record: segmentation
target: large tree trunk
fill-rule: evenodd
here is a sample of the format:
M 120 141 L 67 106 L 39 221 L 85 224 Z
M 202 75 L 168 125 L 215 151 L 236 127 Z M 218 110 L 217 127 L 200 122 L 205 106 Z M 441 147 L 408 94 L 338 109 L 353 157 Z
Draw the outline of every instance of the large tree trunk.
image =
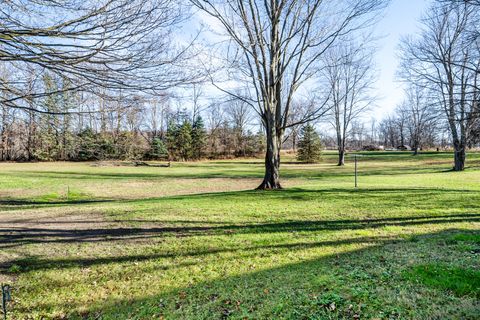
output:
M 280 182 L 280 177 L 279 173 L 280 165 L 280 153 L 282 137 L 281 138 L 281 133 L 276 131 L 272 122 L 266 126 L 267 136 L 267 148 L 265 158 L 265 173 L 264 178 L 262 182 L 257 188 L 259 190 L 265 190 L 282 189 Z
M 297 142 L 296 144 L 297 138 L 297 132 L 295 131 L 292 135 L 292 144 L 293 152 L 296 152 L 296 146 Z
M 453 170 L 456 171 L 463 171 L 465 166 L 465 161 L 466 157 L 465 146 L 463 143 L 457 142 L 458 143 L 454 143 L 454 166 Z
M 343 149 L 339 149 L 339 153 L 338 166 L 344 166 L 345 164 L 345 150 Z
M 417 140 L 415 139 L 414 139 L 412 148 L 413 150 L 413 154 L 414 156 L 418 155 L 419 144 Z
M 448 119 L 451 131 L 454 149 L 454 164 L 453 171 L 462 171 L 464 170 L 466 155 L 466 140 L 465 135 L 466 135 L 464 123 L 460 122 L 460 127 L 458 130 L 455 122 L 454 111 L 454 107 L 453 92 L 450 95 L 450 111 Z

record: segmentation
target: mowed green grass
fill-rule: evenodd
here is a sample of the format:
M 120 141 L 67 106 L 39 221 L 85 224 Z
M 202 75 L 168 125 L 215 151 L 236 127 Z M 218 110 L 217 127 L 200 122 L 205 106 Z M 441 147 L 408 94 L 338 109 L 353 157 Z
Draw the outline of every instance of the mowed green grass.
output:
M 353 189 L 353 165 L 350 157 L 345 168 L 335 167 L 335 154 L 326 153 L 321 164 L 309 165 L 297 163 L 285 156 L 281 171 L 285 190 L 272 192 L 254 191 L 263 174 L 262 160 L 212 161 L 192 163 L 175 163 L 170 168 L 84 163 L 0 163 L 0 282 L 11 283 L 13 299 L 9 306 L 11 319 L 473 319 L 480 319 L 480 154 L 469 154 L 466 172 L 451 172 L 452 155 L 445 153 L 423 154 L 415 157 L 408 153 L 365 153 L 359 159 L 359 189 Z

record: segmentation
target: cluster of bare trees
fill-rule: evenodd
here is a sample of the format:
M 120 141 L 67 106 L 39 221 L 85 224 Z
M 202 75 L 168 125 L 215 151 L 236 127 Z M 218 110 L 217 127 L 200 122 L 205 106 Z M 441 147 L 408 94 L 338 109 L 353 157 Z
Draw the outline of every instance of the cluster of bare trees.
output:
M 101 88 L 109 93 L 120 91 L 124 94 L 138 90 L 155 92 L 188 82 L 194 75 L 186 72 L 185 58 L 192 58 L 194 54 L 189 45 L 173 44 L 171 36 L 172 31 L 184 17 L 184 10 L 179 2 L 171 0 L 83 0 L 51 1 L 43 0 L 33 1 L 13 0 L 0 3 L 0 60 L 2 67 L 8 74 L 3 74 L 0 80 L 0 103 L 5 106 L 41 112 L 45 111 L 42 105 L 36 103 L 36 99 L 57 92 L 33 85 L 34 81 L 26 82 L 30 77 L 42 77 L 45 72 L 68 79 L 71 85 L 60 91 L 81 91 L 95 93 Z M 182 68 L 177 67 L 182 62 Z
M 422 21 L 423 29 L 420 35 L 405 39 L 402 44 L 402 51 L 404 58 L 402 69 L 403 78 L 428 97 L 423 101 L 421 109 L 428 109 L 425 113 L 442 115 L 437 119 L 444 121 L 449 130 L 454 148 L 454 171 L 460 171 L 464 169 L 467 148 L 476 138 L 479 123 L 480 77 L 480 13 L 478 1 L 446 1 L 438 0 L 433 3 L 429 11 Z M 417 111 L 417 121 L 423 122 L 419 117 Z
M 87 93 L 76 93 L 69 91 L 48 95 L 41 100 L 47 113 L 37 113 L 31 110 L 3 107 L 0 111 L 0 160 L 30 161 L 35 160 L 71 160 L 75 161 L 115 159 L 156 159 L 187 160 L 205 158 L 224 158 L 257 156 L 264 151 L 265 137 L 243 102 L 229 99 L 222 102 L 216 101 L 204 107 L 202 113 L 205 119 L 181 106 L 185 102 L 167 94 L 148 99 L 142 96 L 119 97 L 115 99 Z M 52 77 L 44 77 L 44 81 L 50 86 L 62 86 L 63 81 Z M 79 112 L 73 113 L 63 113 L 72 103 Z
M 206 142 L 194 154 L 211 157 L 250 156 L 265 148 L 265 175 L 259 189 L 280 189 L 280 150 L 285 142 L 295 150 L 302 125 L 320 120 L 328 122 L 335 133 L 333 141 L 339 153 L 338 165 L 343 165 L 346 148 L 353 145 L 360 147 L 369 139 L 373 145 L 383 138 L 385 145 L 410 144 L 416 150 L 439 143 L 439 131 L 448 128 L 455 151 L 455 170 L 463 170 L 466 148 L 478 142 L 479 124 L 479 2 L 470 0 L 436 1 L 423 21 L 424 27 L 420 35 L 403 40 L 402 78 L 409 83 L 404 103 L 396 109 L 395 115 L 382 121 L 378 127 L 366 128 L 363 118 L 376 99 L 372 91 L 375 75 L 370 27 L 375 23 L 388 2 L 383 0 L 277 0 L 261 1 L 239 0 L 70 0 L 66 1 L 28 0 L 11 0 L 0 3 L 0 159 L 75 159 L 125 156 L 135 158 L 156 154 L 169 143 L 173 154 L 185 156 L 185 146 L 172 145 L 166 136 L 172 119 L 184 119 L 169 129 L 185 138 L 171 140 L 191 143 L 193 126 L 201 119 L 205 126 Z M 177 31 L 207 15 L 212 22 L 212 36 L 197 38 L 195 30 L 190 37 Z M 228 98 L 204 103 L 201 83 L 207 80 Z M 172 109 L 172 101 L 187 91 L 193 92 L 189 112 L 183 112 L 184 105 Z
M 405 92 L 406 96 L 404 101 L 395 109 L 393 114 L 387 117 L 381 121 L 378 129 L 379 135 L 382 139 L 381 143 L 387 148 L 396 148 L 400 146 L 410 146 L 415 156 L 420 149 L 439 147 L 446 147 L 447 141 L 439 133 L 445 132 L 445 128 L 439 120 L 439 113 L 435 110 L 431 108 L 428 92 L 425 88 L 417 86 L 411 86 Z
M 175 31 L 188 16 L 188 8 L 180 2 L 171 0 L 70 0 L 66 1 L 28 0 L 13 0 L 0 2 L 0 78 L 1 134 L 0 159 L 36 159 L 57 160 L 112 157 L 140 157 L 150 137 L 158 134 L 157 112 L 155 107 L 169 89 L 198 81 L 201 75 L 197 68 L 192 68 L 197 53 L 192 41 L 188 39 L 174 40 Z M 146 104 L 151 113 L 144 113 Z
M 189 68 L 188 62 L 196 56 L 195 48 L 189 43 L 174 42 L 171 35 L 185 17 L 186 10 L 179 2 L 170 0 L 70 0 L 66 1 L 28 0 L 14 0 L 0 2 L 0 103 L 2 115 L 1 132 L 1 159 L 38 158 L 69 159 L 71 153 L 78 149 L 79 143 L 67 143 L 86 128 L 93 131 L 108 132 L 115 141 L 120 134 L 137 135 L 136 128 L 132 128 L 139 100 L 147 93 L 159 98 L 166 89 L 197 80 L 199 73 Z M 112 125 L 107 129 L 107 122 Z M 97 131 L 95 125 L 101 126 Z

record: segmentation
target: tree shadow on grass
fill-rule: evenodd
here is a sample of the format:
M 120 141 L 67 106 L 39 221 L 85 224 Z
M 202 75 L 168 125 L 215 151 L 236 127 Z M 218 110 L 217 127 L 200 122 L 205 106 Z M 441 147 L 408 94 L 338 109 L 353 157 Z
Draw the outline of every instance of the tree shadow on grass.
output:
M 378 187 L 380 188 L 361 188 L 357 189 L 339 188 L 321 188 L 317 189 L 291 188 L 271 191 L 257 190 L 232 191 L 226 192 L 213 192 L 192 194 L 149 198 L 129 200 L 122 200 L 126 202 L 135 202 L 139 201 L 144 202 L 157 202 L 176 200 L 202 200 L 200 199 L 230 200 L 234 198 L 249 200 L 250 197 L 254 197 L 255 201 L 264 199 L 293 200 L 328 200 L 328 197 L 347 197 L 353 199 L 356 197 L 362 198 L 375 197 L 389 195 L 390 200 L 401 199 L 402 201 L 406 199 L 414 200 L 417 196 L 427 196 L 445 194 L 471 194 L 480 196 L 480 190 L 444 188 L 414 187 L 404 188 L 406 187 L 390 188 Z
M 480 305 L 474 296 L 456 296 L 447 291 L 431 288 L 403 277 L 403 272 L 418 264 L 428 261 L 437 263 L 451 255 L 462 257 L 470 253 L 461 252 L 455 243 L 446 244 L 445 240 L 458 233 L 473 231 L 449 230 L 420 236 L 412 240 L 360 238 L 357 243 L 367 245 L 361 249 L 351 248 L 346 252 L 289 264 L 284 264 L 268 269 L 223 277 L 216 280 L 195 282 L 190 285 L 178 289 L 147 296 L 138 296 L 107 299 L 93 303 L 86 311 L 73 311 L 79 306 L 73 304 L 70 317 L 88 319 L 147 319 L 164 317 L 179 319 L 352 319 L 360 318 L 455 319 L 475 319 L 480 309 Z M 308 250 L 310 247 L 300 246 L 288 250 Z M 454 261 L 464 268 L 470 267 Z M 346 243 L 329 243 L 334 246 Z
M 227 169 L 232 168 L 235 166 L 231 165 L 223 171 L 215 167 L 213 170 L 201 172 L 184 172 L 178 173 L 174 171 L 160 172 L 151 173 L 137 172 L 133 173 L 129 172 L 124 172 L 120 170 L 117 172 L 86 172 L 64 171 L 24 171 L 21 176 L 36 178 L 63 179 L 68 180 L 148 180 L 179 179 L 200 179 L 223 178 L 229 179 L 254 178 L 260 178 L 264 175 L 260 169 L 258 172 L 246 170 L 247 168 L 243 171 L 232 171 Z
M 120 200 L 116 199 L 96 198 L 90 198 L 86 199 L 85 197 L 82 199 L 43 199 L 39 200 L 31 199 L 23 199 L 25 198 L 17 199 L 11 198 L 0 200 L 0 211 L 10 212 L 14 212 L 19 211 L 30 209 L 45 209 L 49 208 L 90 205 L 111 203 Z M 18 218 L 19 222 L 22 220 Z
M 71 200 L 39 200 L 17 199 L 8 199 L 6 200 L 0 200 L 0 206 L 27 207 L 36 207 L 58 205 L 69 205 L 88 204 L 105 203 L 115 201 L 110 199 L 93 199 Z
M 423 197 L 427 198 L 436 195 L 444 195 L 471 194 L 480 198 L 480 190 L 444 188 L 414 187 L 404 188 L 406 187 L 390 188 L 369 188 L 350 189 L 344 188 L 325 188 L 317 189 L 291 188 L 273 191 L 251 190 L 220 192 L 211 192 L 169 196 L 132 199 L 95 198 L 67 200 L 39 200 L 17 199 L 12 198 L 8 199 L 0 200 L 0 208 L 4 210 L 20 210 L 30 208 L 41 208 L 61 206 L 82 205 L 108 203 L 125 204 L 165 202 L 172 201 L 192 201 L 203 200 L 228 201 L 235 199 L 251 201 L 253 197 L 255 201 L 272 200 L 295 200 L 300 201 L 319 200 L 323 200 L 327 201 L 335 198 L 347 198 L 351 200 L 384 197 L 389 197 L 384 201 L 395 203 L 418 199 L 418 197 Z M 435 199 L 440 205 L 442 202 Z
M 18 267 L 14 274 L 18 274 L 24 272 L 53 269 L 57 270 L 81 267 L 89 267 L 99 265 L 122 263 L 135 263 L 152 260 L 184 257 L 188 258 L 226 253 L 251 253 L 260 250 L 293 250 L 317 248 L 329 246 L 347 245 L 354 244 L 380 243 L 393 241 L 391 236 L 377 236 L 373 237 L 360 237 L 329 241 L 301 242 L 261 245 L 208 249 L 196 249 L 191 251 L 153 254 L 144 254 L 120 256 L 115 256 L 88 258 L 75 258 L 59 259 L 41 258 L 34 256 L 14 260 L 0 266 L 0 271 L 7 272 L 9 267 L 13 265 Z
M 48 227 L 43 226 L 49 221 L 25 221 L 21 219 L 4 221 L 8 228 L 0 228 L 0 248 L 13 247 L 26 244 L 53 243 L 77 243 L 145 240 L 172 236 L 179 237 L 237 234 L 292 232 L 312 232 L 328 230 L 349 230 L 386 227 L 387 226 L 406 226 L 463 222 L 477 222 L 480 218 L 480 193 L 476 190 L 426 188 L 370 189 L 348 190 L 331 188 L 318 190 L 292 189 L 273 192 L 249 191 L 210 193 L 135 200 L 116 201 L 112 200 L 84 200 L 69 202 L 58 202 L 62 205 L 113 202 L 121 204 L 149 203 L 149 210 L 154 210 L 158 204 L 182 201 L 187 201 L 199 208 L 205 203 L 210 204 L 213 200 L 222 209 L 222 203 L 232 203 L 232 199 L 245 203 L 256 203 L 261 205 L 263 200 L 271 209 L 279 208 L 287 201 L 320 201 L 324 202 L 346 200 L 350 203 L 358 202 L 358 209 L 375 199 L 375 206 L 379 208 L 408 207 L 411 202 L 415 201 L 415 206 L 422 206 L 426 208 L 434 208 L 445 213 L 426 215 L 403 214 L 395 217 L 382 217 L 371 219 L 318 220 L 277 221 L 270 223 L 218 223 L 218 221 L 173 221 L 149 220 L 122 218 L 121 214 L 108 221 L 115 225 L 100 228 L 97 221 L 80 221 L 82 226 L 77 228 L 57 227 L 55 223 Z M 10 200 L 20 208 L 36 206 L 43 207 L 43 202 L 33 205 L 31 201 Z M 455 201 L 456 196 L 469 194 L 468 200 L 463 198 L 461 202 Z M 141 224 L 141 227 L 124 227 L 130 223 Z M 451 210 L 458 210 L 460 213 L 447 213 Z M 120 228 L 117 223 L 123 223 Z M 437 195 L 442 195 L 439 200 Z M 76 224 L 76 221 L 68 221 Z
M 389 226 L 410 226 L 423 225 L 446 224 L 462 222 L 480 222 L 480 213 L 472 213 L 470 214 L 453 214 L 418 216 L 406 216 L 370 219 L 317 220 L 313 221 L 309 220 L 290 221 L 270 223 L 220 225 L 188 226 L 134 227 L 113 227 L 74 229 L 63 228 L 17 227 L 0 230 L 0 247 L 4 248 L 28 244 L 65 243 L 85 243 L 144 240 L 173 236 L 178 237 L 204 236 L 232 234 L 252 234 L 288 232 L 309 232 L 328 231 L 351 230 L 381 228 Z
M 263 166 L 259 165 L 254 167 L 247 167 L 255 164 L 245 164 L 244 170 L 238 170 L 238 162 L 217 164 L 216 166 L 199 164 L 192 167 L 202 169 L 202 171 L 192 170 L 184 172 L 179 172 L 170 169 L 154 172 L 125 172 L 119 169 L 117 172 L 96 172 L 62 171 L 25 171 L 21 173 L 23 177 L 74 180 L 137 180 L 154 181 L 174 179 L 259 179 L 263 178 Z M 314 167 L 305 169 L 305 164 L 299 163 L 286 163 L 287 167 L 282 170 L 282 177 L 287 179 L 304 178 L 315 179 L 337 177 L 350 177 L 354 175 L 353 169 L 346 167 L 339 167 L 332 163 L 323 164 L 321 168 L 315 169 Z M 359 162 L 359 176 L 383 176 L 406 175 L 441 173 L 451 172 L 451 166 L 442 164 L 426 165 L 415 165 L 414 161 L 409 165 L 398 167 L 362 167 L 362 161 Z M 300 168 L 296 167 L 297 164 L 303 166 Z M 188 169 L 187 166 L 181 169 Z M 369 159 L 366 163 L 373 160 Z

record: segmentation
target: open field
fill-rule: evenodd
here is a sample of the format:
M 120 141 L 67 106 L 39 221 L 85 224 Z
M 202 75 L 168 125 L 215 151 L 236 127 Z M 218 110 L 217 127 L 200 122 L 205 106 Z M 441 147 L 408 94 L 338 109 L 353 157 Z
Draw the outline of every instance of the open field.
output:
M 367 153 L 360 159 L 360 189 L 354 190 L 351 158 L 343 169 L 336 167 L 334 154 L 326 154 L 322 163 L 314 165 L 297 164 L 287 158 L 281 169 L 285 190 L 272 192 L 252 191 L 259 183 L 263 173 L 262 160 L 215 161 L 191 163 L 174 163 L 171 168 L 115 166 L 108 163 L 0 163 L 0 282 L 12 283 L 14 301 L 10 304 L 11 319 L 288 319 L 480 319 L 480 154 L 469 154 L 466 172 L 450 172 L 453 155 L 444 153 L 425 154 L 414 157 L 407 153 Z

